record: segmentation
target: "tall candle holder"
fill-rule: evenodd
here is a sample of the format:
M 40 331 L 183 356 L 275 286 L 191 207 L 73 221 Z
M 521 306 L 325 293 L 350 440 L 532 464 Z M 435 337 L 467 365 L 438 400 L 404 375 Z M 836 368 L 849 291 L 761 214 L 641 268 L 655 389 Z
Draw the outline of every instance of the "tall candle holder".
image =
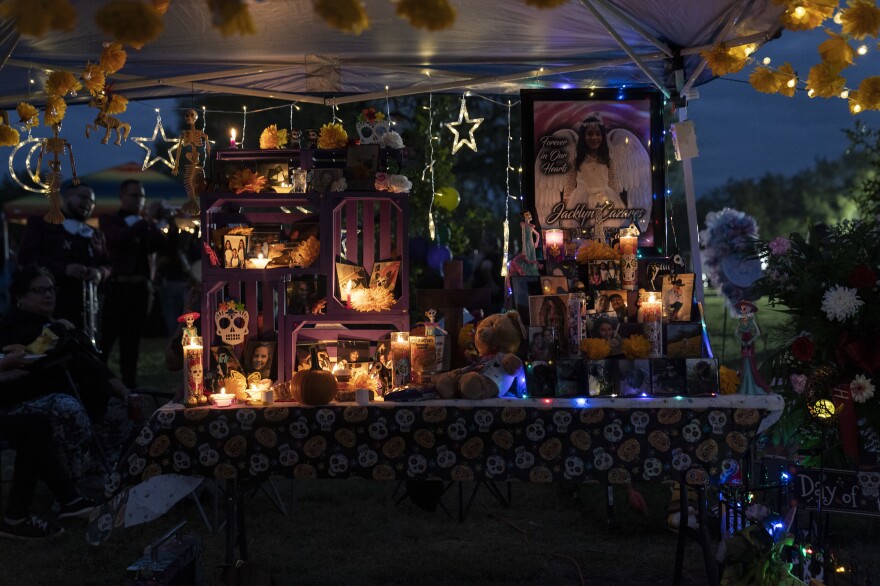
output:
M 198 336 L 190 336 L 184 339 L 183 351 L 184 365 L 184 387 L 186 391 L 185 406 L 192 407 L 207 405 L 208 400 L 205 394 L 203 372 L 203 350 L 202 337 Z
M 649 357 L 662 357 L 662 304 L 660 300 L 656 298 L 655 294 L 651 293 L 647 301 L 643 302 L 641 309 L 641 320 L 644 326 L 645 334 L 651 345 Z
M 561 261 L 565 254 L 564 233 L 562 229 L 546 229 L 544 232 L 544 256 L 545 260 L 550 260 L 556 262 Z
M 391 339 L 392 367 L 392 388 L 404 386 L 410 382 L 410 378 L 411 366 L 409 334 L 406 332 L 391 332 Z
M 624 290 L 632 291 L 636 290 L 637 282 L 637 255 L 639 230 L 634 224 L 628 227 L 621 229 L 619 233 L 619 246 L 621 257 L 621 272 L 622 274 L 621 285 Z

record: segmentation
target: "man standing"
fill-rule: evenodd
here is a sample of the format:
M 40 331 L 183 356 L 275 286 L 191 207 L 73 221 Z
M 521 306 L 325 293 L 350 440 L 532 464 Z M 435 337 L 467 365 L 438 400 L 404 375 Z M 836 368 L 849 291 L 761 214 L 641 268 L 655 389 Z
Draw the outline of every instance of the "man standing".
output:
M 136 388 L 137 367 L 140 341 L 143 335 L 153 299 L 152 275 L 154 254 L 163 247 L 166 239 L 156 223 L 162 209 L 154 205 L 146 214 L 146 198 L 143 186 L 139 181 L 130 179 L 123 182 L 119 189 L 120 209 L 115 213 L 102 215 L 99 219 L 100 228 L 106 235 L 113 271 L 113 275 L 106 286 L 102 326 L 101 347 L 103 359 L 107 360 L 117 339 L 120 347 L 120 369 L 123 382 L 130 388 Z
M 55 317 L 69 320 L 79 329 L 94 337 L 97 332 L 84 330 L 84 326 L 98 323 L 98 308 L 97 287 L 111 275 L 111 263 L 104 234 L 85 223 L 91 217 L 95 204 L 95 192 L 85 183 L 79 185 L 65 184 L 62 190 L 62 211 L 65 217 L 63 224 L 50 224 L 39 215 L 29 218 L 20 243 L 17 259 L 20 266 L 36 263 L 49 269 L 53 274 L 57 288 Z

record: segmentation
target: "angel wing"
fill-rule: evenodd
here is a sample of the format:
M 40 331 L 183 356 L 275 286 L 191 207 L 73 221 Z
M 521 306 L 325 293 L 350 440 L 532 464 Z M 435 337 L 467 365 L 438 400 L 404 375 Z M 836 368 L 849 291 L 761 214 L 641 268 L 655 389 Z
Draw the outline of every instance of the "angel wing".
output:
M 624 129 L 618 128 L 608 131 L 608 137 L 610 154 L 615 175 L 621 190 L 627 192 L 627 204 L 629 209 L 645 209 L 645 215 L 638 222 L 640 230 L 645 231 L 648 227 L 650 221 L 652 202 L 651 167 L 650 157 L 646 149 L 633 133 Z
M 555 205 L 561 201 L 561 193 L 566 190 L 572 174 L 576 173 L 574 167 L 576 154 L 577 136 L 576 132 L 570 129 L 565 128 L 556 131 L 544 140 L 536 155 L 534 175 L 535 179 L 535 194 L 536 220 L 542 227 L 546 227 L 546 219 Z

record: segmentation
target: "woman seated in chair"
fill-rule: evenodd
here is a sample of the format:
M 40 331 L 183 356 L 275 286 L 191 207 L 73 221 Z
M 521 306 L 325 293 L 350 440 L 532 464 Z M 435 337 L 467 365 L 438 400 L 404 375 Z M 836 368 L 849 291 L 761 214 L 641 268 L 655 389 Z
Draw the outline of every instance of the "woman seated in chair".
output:
M 125 401 L 129 390 L 104 365 L 91 343 L 67 321 L 54 319 L 56 287 L 52 275 L 43 267 L 29 266 L 15 271 L 9 288 L 15 304 L 0 322 L 0 347 L 5 352 L 25 350 L 30 358 L 25 375 L 5 383 L 0 392 L 0 408 L 10 413 L 49 413 L 55 447 L 71 478 L 78 479 L 84 476 L 84 455 L 93 437 L 93 423 L 106 461 L 100 461 L 100 454 L 92 454 L 103 469 L 114 463 L 130 430 Z

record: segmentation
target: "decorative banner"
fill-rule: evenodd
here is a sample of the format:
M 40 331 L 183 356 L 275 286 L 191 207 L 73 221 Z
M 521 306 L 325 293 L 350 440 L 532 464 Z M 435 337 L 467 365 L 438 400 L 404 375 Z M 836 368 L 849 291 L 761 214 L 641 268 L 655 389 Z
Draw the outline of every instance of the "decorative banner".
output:
M 463 146 L 467 146 L 476 152 L 477 150 L 474 133 L 484 120 L 484 118 L 470 119 L 466 106 L 465 95 L 462 96 L 458 120 L 455 122 L 446 123 L 447 128 L 454 134 L 454 141 L 451 154 L 455 154 Z M 460 135 L 457 127 L 463 123 L 472 124 L 469 130 L 467 139 L 462 139 Z
M 792 498 L 796 500 L 798 508 L 816 511 L 845 513 L 859 515 L 880 516 L 880 472 L 849 470 L 802 468 L 798 466 L 796 475 L 791 478 Z

